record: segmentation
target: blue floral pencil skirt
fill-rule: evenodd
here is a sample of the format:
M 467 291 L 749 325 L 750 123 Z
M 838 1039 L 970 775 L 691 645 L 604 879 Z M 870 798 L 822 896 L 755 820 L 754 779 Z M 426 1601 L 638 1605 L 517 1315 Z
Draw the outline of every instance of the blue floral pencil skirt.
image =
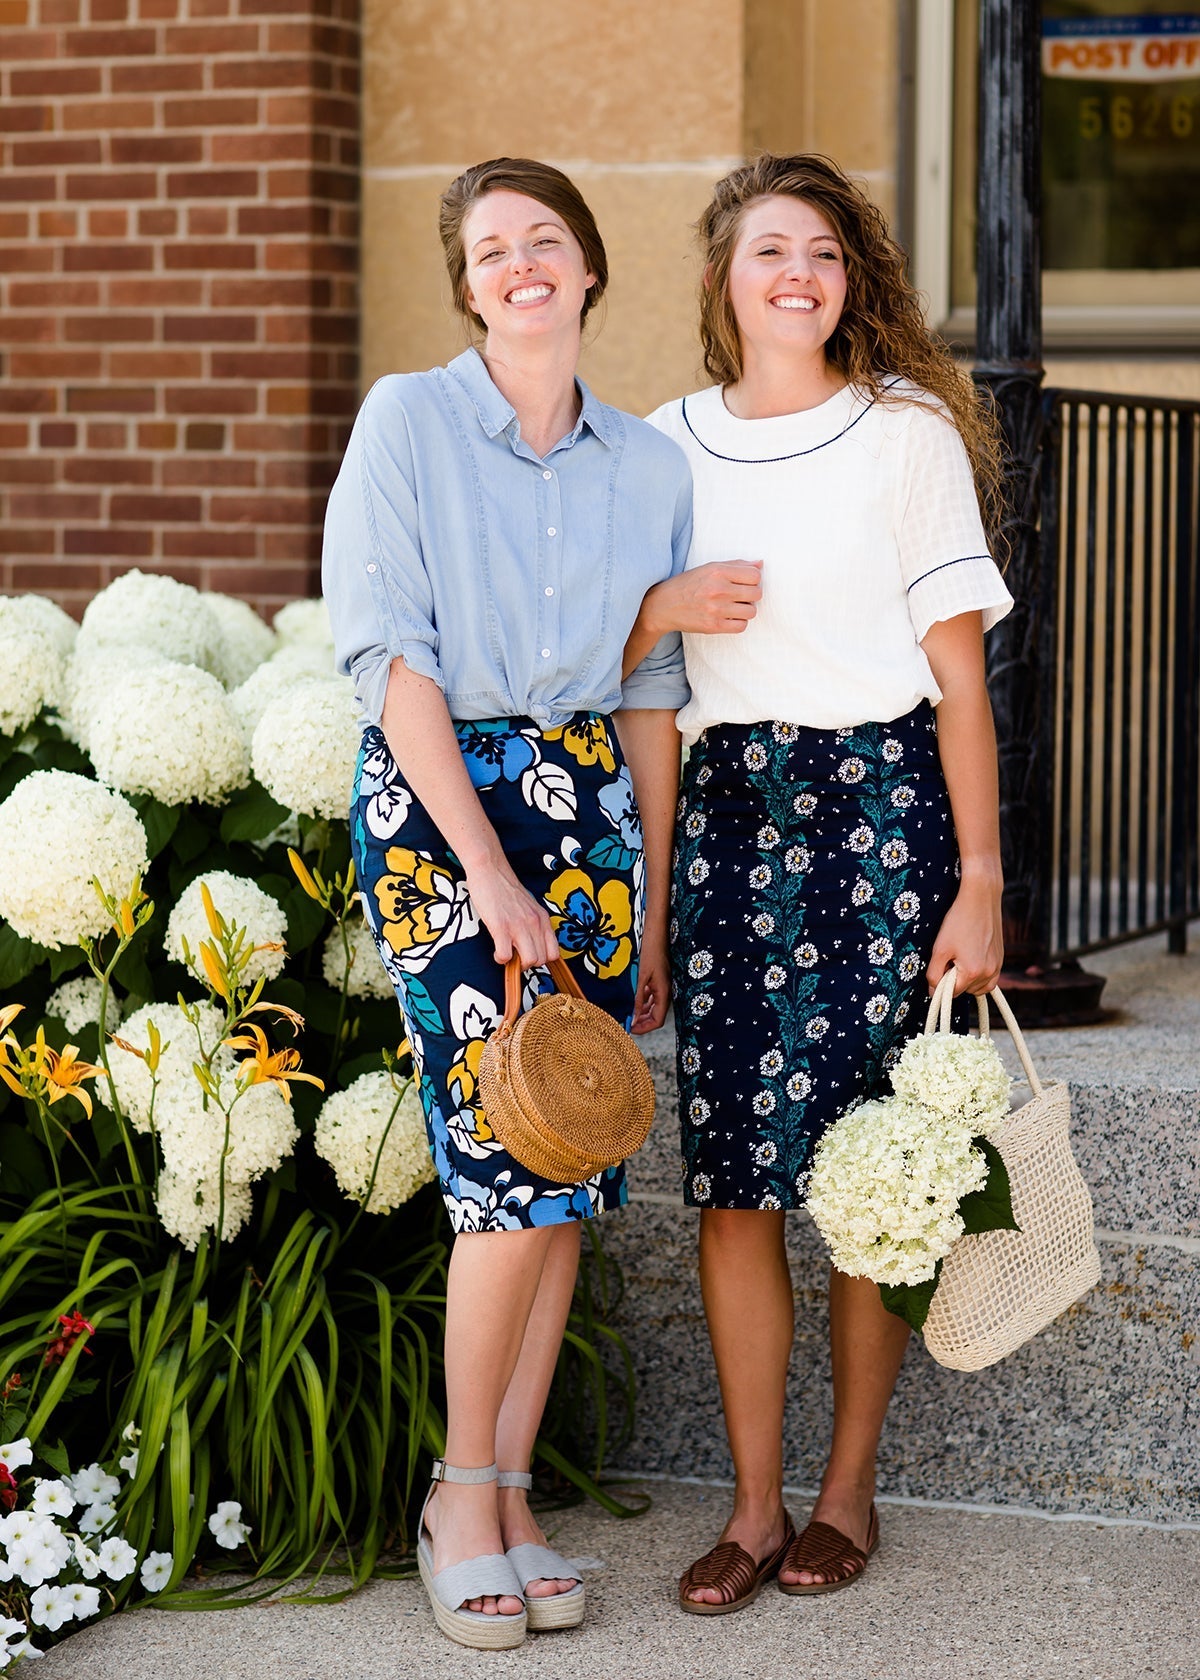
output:
M 794 1208 L 802 1204 L 813 1148 L 826 1126 L 852 1106 L 887 1089 L 887 1071 L 920 1021 L 927 990 L 924 975 L 938 927 L 957 889 L 957 851 L 931 707 L 927 704 L 890 723 L 827 731 L 783 723 L 721 726 L 704 731 L 688 758 L 679 809 L 673 889 L 672 942 L 685 1202 L 736 1210 Z
M 461 865 L 400 773 L 380 729 L 369 728 L 362 739 L 351 810 L 351 841 L 364 907 L 387 973 L 395 988 L 418 1070 L 431 1151 L 455 1232 L 529 1228 L 588 1218 L 627 1200 L 623 1163 L 575 1186 L 551 1183 L 515 1161 L 492 1134 L 478 1097 L 478 1071 L 485 1040 L 503 1018 L 504 968 L 495 961 L 493 939 L 474 913 Z M 546 732 L 523 717 L 455 724 L 458 742 L 474 786 L 516 875 L 550 913 L 560 947 L 585 995 L 627 1026 L 632 1017 L 644 907 L 644 860 L 641 828 L 631 781 L 609 720 L 595 713 L 577 713 L 566 725 Z M 554 985 L 544 969 L 527 972 L 524 1006 Z

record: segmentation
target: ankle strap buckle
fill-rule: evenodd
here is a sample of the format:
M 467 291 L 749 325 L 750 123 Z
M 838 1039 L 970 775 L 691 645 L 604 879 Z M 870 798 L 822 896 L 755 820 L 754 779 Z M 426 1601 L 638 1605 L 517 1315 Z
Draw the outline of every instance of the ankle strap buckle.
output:
M 497 1464 L 494 1462 L 487 1466 L 475 1468 L 462 1468 L 448 1464 L 444 1459 L 436 1459 L 431 1470 L 431 1481 L 436 1482 L 445 1482 L 457 1484 L 481 1484 L 493 1482 L 497 1479 Z

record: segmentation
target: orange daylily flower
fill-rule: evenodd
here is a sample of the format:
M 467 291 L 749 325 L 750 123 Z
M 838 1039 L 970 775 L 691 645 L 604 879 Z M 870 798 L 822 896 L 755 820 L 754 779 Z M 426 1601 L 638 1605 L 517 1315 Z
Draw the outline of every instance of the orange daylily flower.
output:
M 238 1067 L 239 1079 L 250 1085 L 272 1082 L 286 1094 L 289 1082 L 300 1081 L 311 1083 L 323 1090 L 325 1085 L 320 1078 L 299 1071 L 301 1059 L 299 1052 L 291 1048 L 271 1052 L 264 1032 L 256 1024 L 248 1023 L 245 1035 L 232 1036 L 224 1041 L 232 1048 L 248 1050 L 252 1053 L 241 1060 Z
M 68 1044 L 60 1054 L 44 1044 L 39 1028 L 39 1052 L 43 1054 L 42 1073 L 48 1101 L 51 1105 L 69 1095 L 79 1101 L 90 1120 L 93 1111 L 91 1097 L 82 1087 L 82 1081 L 100 1076 L 105 1070 L 101 1067 L 78 1060 L 78 1047 Z
M 259 1012 L 273 1013 L 284 1019 L 288 1020 L 297 1030 L 302 1030 L 305 1024 L 303 1016 L 288 1006 L 268 1001 L 259 1001 L 249 1006 L 246 1013 Z

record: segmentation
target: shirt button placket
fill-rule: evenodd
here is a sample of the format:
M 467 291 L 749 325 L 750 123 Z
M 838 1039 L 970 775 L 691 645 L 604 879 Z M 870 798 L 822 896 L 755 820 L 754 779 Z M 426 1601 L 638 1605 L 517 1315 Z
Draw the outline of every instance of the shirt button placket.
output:
M 544 493 L 539 499 L 543 516 L 538 548 L 544 556 L 543 581 L 538 615 L 539 635 L 536 665 L 541 668 L 535 678 L 535 685 L 544 699 L 548 691 L 549 673 L 558 659 L 561 649 L 559 604 L 561 597 L 562 567 L 562 513 L 559 475 L 548 468 L 543 468 Z

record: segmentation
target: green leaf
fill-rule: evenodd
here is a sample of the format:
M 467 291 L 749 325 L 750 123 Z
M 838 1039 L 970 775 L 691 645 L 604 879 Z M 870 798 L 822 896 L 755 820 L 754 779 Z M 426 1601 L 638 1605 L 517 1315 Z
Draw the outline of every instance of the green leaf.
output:
M 31 1198 L 49 1188 L 51 1181 L 50 1170 L 36 1140 L 24 1125 L 0 1122 L 0 1189 L 6 1196 L 23 1192 Z
M 24 752 L 15 752 L 0 768 L 0 800 L 5 799 L 25 776 L 31 773 L 37 767 L 30 755 Z
M 51 981 L 56 983 L 61 978 L 77 969 L 86 963 L 86 956 L 79 947 L 70 946 L 57 950 L 51 950 L 45 953 L 49 965 Z
M 101 1161 L 106 1160 L 122 1141 L 122 1132 L 120 1124 L 112 1110 L 100 1102 L 95 1102 L 93 1112 L 92 1128 L 97 1151 Z
M 1013 1213 L 1010 1181 L 1003 1158 L 994 1144 L 984 1137 L 978 1136 L 971 1141 L 984 1155 L 988 1164 L 988 1175 L 983 1187 L 967 1196 L 960 1202 L 959 1211 L 964 1223 L 964 1234 L 979 1234 L 996 1230 L 1019 1230 Z
M 35 969 L 42 956 L 42 948 L 18 934 L 8 923 L 0 923 L 0 994 L 9 991 L 16 986 Z
M 198 816 L 194 808 L 183 809 L 171 842 L 175 856 L 184 864 L 190 863 L 211 846 L 213 838 L 211 827 Z
M 282 824 L 290 814 L 289 810 L 272 798 L 260 784 L 252 782 L 248 787 L 234 794 L 223 812 L 220 827 L 221 838 L 226 842 L 261 840 Z
M 171 840 L 179 824 L 183 811 L 183 807 L 164 804 L 151 796 L 145 795 L 132 801 L 146 832 L 150 859 L 157 856 Z
M 149 1001 L 155 998 L 155 983 L 146 963 L 147 930 L 143 928 L 138 931 L 118 960 L 113 971 L 113 977 L 125 990 L 142 999 Z
M 941 1272 L 943 1262 L 939 1261 L 933 1277 L 925 1283 L 910 1285 L 879 1285 L 881 1300 L 886 1310 L 905 1320 L 913 1330 L 921 1331 L 928 1314 Z
M 55 1443 L 39 1442 L 37 1449 L 37 1456 L 60 1476 L 70 1475 L 70 1464 L 66 1450 L 61 1440 Z M 78 1392 L 78 1384 L 75 1391 Z
M 328 917 L 323 907 L 310 898 L 298 884 L 287 893 L 283 905 L 288 921 L 287 945 L 290 953 L 295 954 L 311 946 L 325 927 Z

